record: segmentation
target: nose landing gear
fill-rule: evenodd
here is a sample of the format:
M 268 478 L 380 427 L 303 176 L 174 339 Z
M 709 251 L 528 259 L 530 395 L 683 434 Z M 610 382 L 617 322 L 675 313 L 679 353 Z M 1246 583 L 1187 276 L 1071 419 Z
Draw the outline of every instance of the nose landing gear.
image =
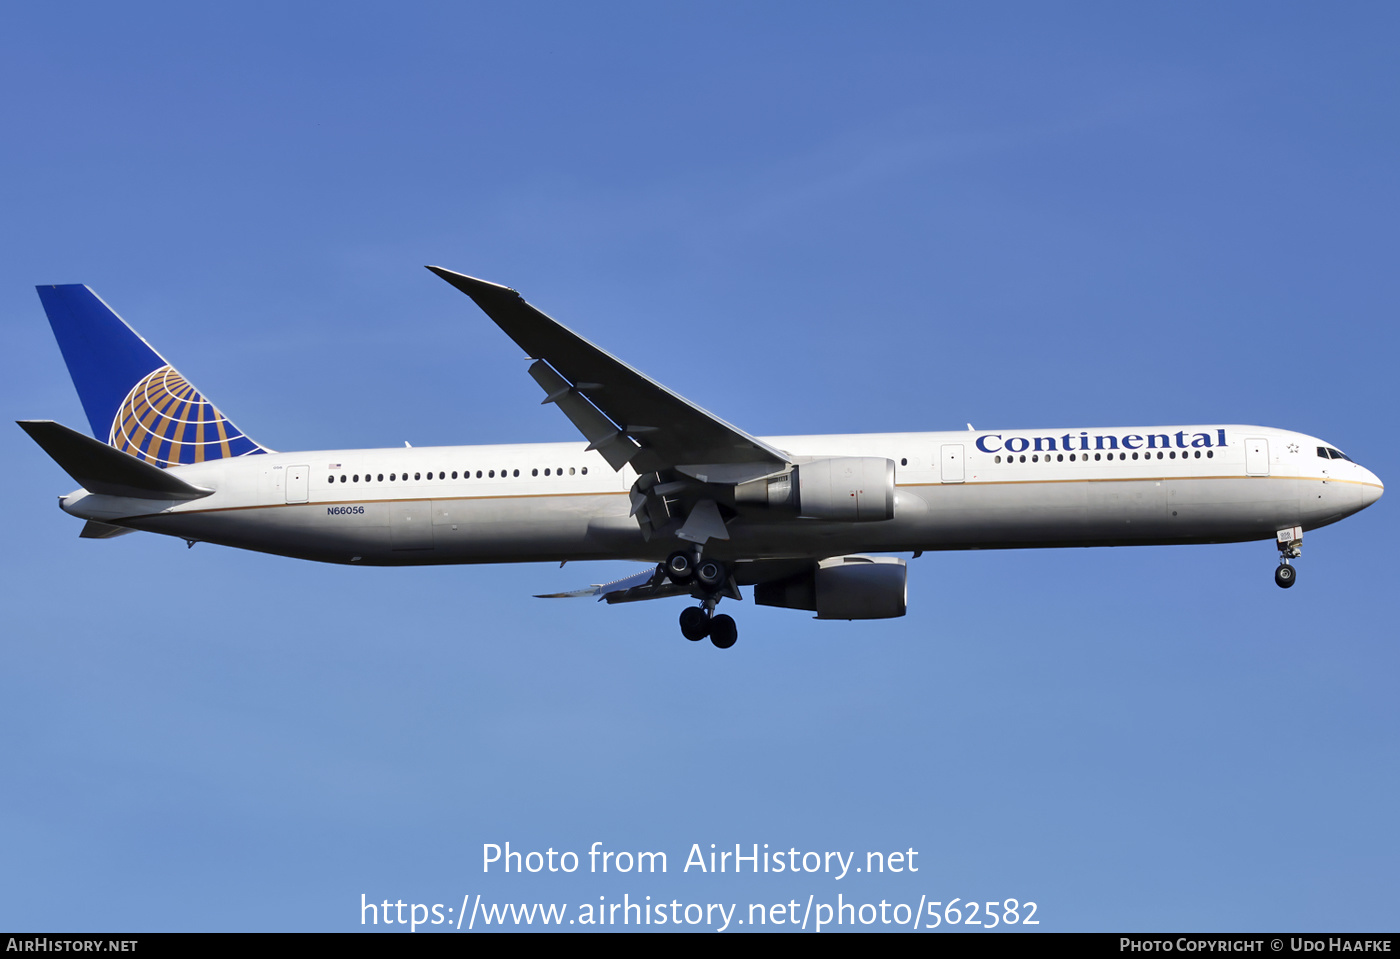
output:
M 1290 560 L 1300 557 L 1303 533 L 1301 526 L 1277 531 L 1277 545 L 1280 556 L 1280 565 L 1276 568 L 1274 576 L 1276 584 L 1281 588 L 1290 588 L 1296 581 L 1296 571 L 1290 564 Z

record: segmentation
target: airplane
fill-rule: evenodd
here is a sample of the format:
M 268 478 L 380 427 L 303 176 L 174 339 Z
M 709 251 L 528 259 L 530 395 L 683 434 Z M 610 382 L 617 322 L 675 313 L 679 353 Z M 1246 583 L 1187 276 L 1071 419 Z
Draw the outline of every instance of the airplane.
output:
M 755 437 L 707 412 L 555 321 L 509 288 L 430 265 L 431 271 L 467 296 L 533 359 L 529 374 L 588 442 L 278 453 L 242 432 L 85 285 L 39 286 L 39 295 L 96 438 L 44 419 L 18 423 L 82 488 L 60 498 L 61 509 L 87 521 L 80 536 L 102 540 L 138 530 L 332 564 L 383 566 L 626 559 L 649 564 L 634 576 L 546 597 L 592 596 L 611 604 L 679 596 L 691 599 L 679 618 L 683 637 L 729 649 L 739 636 L 736 622 L 715 607 L 751 586 L 755 604 L 812 611 L 817 619 L 878 619 L 904 616 L 907 603 L 907 561 L 887 554 L 947 550 L 1191 544 L 1272 540 L 1278 549 L 1277 586 L 1293 587 L 1304 532 L 1334 523 L 1374 503 L 1384 491 L 1377 476 L 1322 439 L 1279 429 L 1241 425 L 975 430 L 944 432 Z

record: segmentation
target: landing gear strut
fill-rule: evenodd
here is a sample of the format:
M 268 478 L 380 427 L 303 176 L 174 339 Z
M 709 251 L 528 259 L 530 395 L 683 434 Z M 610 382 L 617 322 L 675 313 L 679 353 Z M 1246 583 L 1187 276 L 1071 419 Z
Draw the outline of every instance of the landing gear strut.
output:
M 1290 564 L 1290 560 L 1300 557 L 1303 532 L 1301 526 L 1277 531 L 1277 544 L 1280 557 L 1280 565 L 1276 568 L 1274 576 L 1276 584 L 1281 588 L 1290 588 L 1296 581 L 1296 571 Z
M 727 615 L 715 615 L 714 610 L 731 578 L 727 565 L 714 559 L 702 560 L 685 551 L 676 551 L 662 565 L 664 573 L 675 583 L 694 582 L 697 594 L 704 596 L 701 605 L 686 608 L 679 616 L 680 633 L 689 641 L 700 641 L 708 636 L 717 648 L 724 649 L 732 647 L 737 640 L 738 630 L 734 619 Z

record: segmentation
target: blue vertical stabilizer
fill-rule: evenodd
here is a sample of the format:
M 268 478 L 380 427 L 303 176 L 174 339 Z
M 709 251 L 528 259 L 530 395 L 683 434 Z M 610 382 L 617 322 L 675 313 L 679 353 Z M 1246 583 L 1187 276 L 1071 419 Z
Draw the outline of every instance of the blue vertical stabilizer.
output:
M 264 448 L 243 434 L 84 284 L 38 286 L 38 292 L 95 436 L 110 445 L 161 467 L 266 452 Z

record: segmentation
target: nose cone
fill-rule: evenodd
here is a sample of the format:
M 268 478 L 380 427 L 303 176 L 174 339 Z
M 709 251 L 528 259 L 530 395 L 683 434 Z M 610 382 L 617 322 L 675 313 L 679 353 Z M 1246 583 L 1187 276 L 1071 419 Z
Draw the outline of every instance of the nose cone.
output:
M 1362 487 L 1362 508 L 1371 505 L 1381 497 L 1384 491 L 1383 483 L 1374 473 L 1364 468 L 1360 468 Z

